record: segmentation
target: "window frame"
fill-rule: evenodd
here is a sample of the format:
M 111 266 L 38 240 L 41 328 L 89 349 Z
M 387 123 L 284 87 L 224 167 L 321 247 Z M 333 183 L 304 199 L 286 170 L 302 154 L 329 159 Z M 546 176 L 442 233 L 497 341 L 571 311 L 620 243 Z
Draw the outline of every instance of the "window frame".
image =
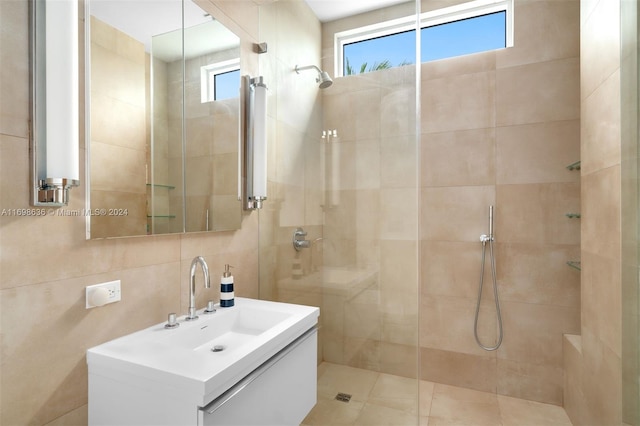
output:
M 445 24 L 498 12 L 506 12 L 505 23 L 505 48 L 513 47 L 514 43 L 513 29 L 514 23 L 514 13 L 513 0 L 476 0 L 427 12 L 420 14 L 420 29 L 438 25 Z M 334 76 L 339 77 L 344 76 L 344 45 L 369 40 L 412 30 L 416 30 L 414 17 L 410 16 L 334 33 Z
M 211 102 L 215 101 L 215 78 L 217 75 L 240 70 L 240 58 L 234 58 L 234 59 L 223 61 L 201 66 L 201 103 Z

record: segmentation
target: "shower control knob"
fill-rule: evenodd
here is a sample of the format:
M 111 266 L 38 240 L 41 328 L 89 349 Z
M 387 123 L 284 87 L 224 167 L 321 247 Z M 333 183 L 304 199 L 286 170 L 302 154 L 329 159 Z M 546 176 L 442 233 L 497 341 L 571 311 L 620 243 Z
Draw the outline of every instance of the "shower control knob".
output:
M 293 236 L 293 246 L 297 252 L 298 251 L 299 251 L 303 248 L 309 248 L 311 243 L 311 242 L 305 239 L 305 238 L 307 234 L 308 233 L 301 228 L 297 228 L 294 233 Z

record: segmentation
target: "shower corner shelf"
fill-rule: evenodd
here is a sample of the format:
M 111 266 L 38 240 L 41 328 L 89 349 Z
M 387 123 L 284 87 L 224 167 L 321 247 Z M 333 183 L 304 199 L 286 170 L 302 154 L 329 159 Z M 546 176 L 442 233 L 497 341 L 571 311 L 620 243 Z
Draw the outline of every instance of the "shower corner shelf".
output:
M 575 218 L 579 219 L 581 218 L 581 214 L 579 213 L 567 213 L 564 215 L 570 219 L 574 219 Z
M 567 261 L 566 264 L 571 267 L 579 271 L 581 271 L 581 262 L 579 261 Z
M 157 188 L 164 188 L 170 190 L 171 190 L 175 189 L 175 186 L 170 185 L 158 184 L 154 184 L 148 183 L 146 184 L 148 187 Z
M 567 169 L 571 171 L 576 170 L 581 170 L 581 162 L 580 160 L 578 161 L 566 166 Z

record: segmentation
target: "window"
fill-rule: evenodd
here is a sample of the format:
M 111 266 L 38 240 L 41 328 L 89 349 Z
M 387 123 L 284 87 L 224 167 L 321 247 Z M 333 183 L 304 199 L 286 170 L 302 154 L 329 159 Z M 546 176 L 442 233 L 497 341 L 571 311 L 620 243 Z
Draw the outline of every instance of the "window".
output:
M 232 98 L 236 98 L 239 96 L 240 70 L 236 70 L 215 74 L 214 79 L 214 100 L 222 100 Z
M 513 0 L 477 0 L 466 3 L 421 14 L 420 19 L 420 54 L 422 62 L 513 46 Z M 408 17 L 337 33 L 335 37 L 335 48 L 337 53 L 335 63 L 335 75 L 340 76 L 366 72 L 414 63 L 416 54 L 415 39 L 415 18 Z
M 421 58 L 423 62 L 474 53 L 502 48 L 506 48 L 506 11 L 501 11 L 488 14 L 442 24 L 421 28 Z
M 415 55 L 415 31 L 412 30 L 345 44 L 343 48 L 344 66 L 342 75 L 349 75 L 389 68 L 393 66 L 397 66 L 413 64 Z
M 238 90 L 240 79 L 240 63 L 239 58 L 212 64 L 201 67 L 201 103 L 232 98 L 239 96 Z

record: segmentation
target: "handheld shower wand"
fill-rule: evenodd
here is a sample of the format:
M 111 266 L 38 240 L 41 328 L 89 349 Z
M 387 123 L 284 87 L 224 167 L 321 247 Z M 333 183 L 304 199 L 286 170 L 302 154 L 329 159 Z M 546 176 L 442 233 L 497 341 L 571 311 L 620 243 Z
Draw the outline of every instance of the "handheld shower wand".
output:
M 489 210 L 489 236 L 493 242 L 493 212 L 494 206 L 492 205 L 490 205 Z
M 490 242 L 494 240 L 493 231 L 493 205 L 492 205 L 490 206 L 489 207 L 489 217 L 488 236 L 487 234 L 483 234 L 480 236 L 480 240 L 483 244 L 483 248 L 485 243 Z
M 477 343 L 481 348 L 487 351 L 492 351 L 498 349 L 502 343 L 503 335 L 503 327 L 500 307 L 497 289 L 496 271 L 494 250 L 493 219 L 493 204 L 489 208 L 489 235 L 483 234 L 479 237 L 482 244 L 482 258 L 481 271 L 478 294 L 477 302 L 474 321 L 474 336 Z M 478 321 L 484 281 L 485 259 L 487 242 L 490 249 L 490 258 L 494 300 L 498 326 L 498 340 L 494 346 L 485 346 L 480 340 L 478 334 Z

